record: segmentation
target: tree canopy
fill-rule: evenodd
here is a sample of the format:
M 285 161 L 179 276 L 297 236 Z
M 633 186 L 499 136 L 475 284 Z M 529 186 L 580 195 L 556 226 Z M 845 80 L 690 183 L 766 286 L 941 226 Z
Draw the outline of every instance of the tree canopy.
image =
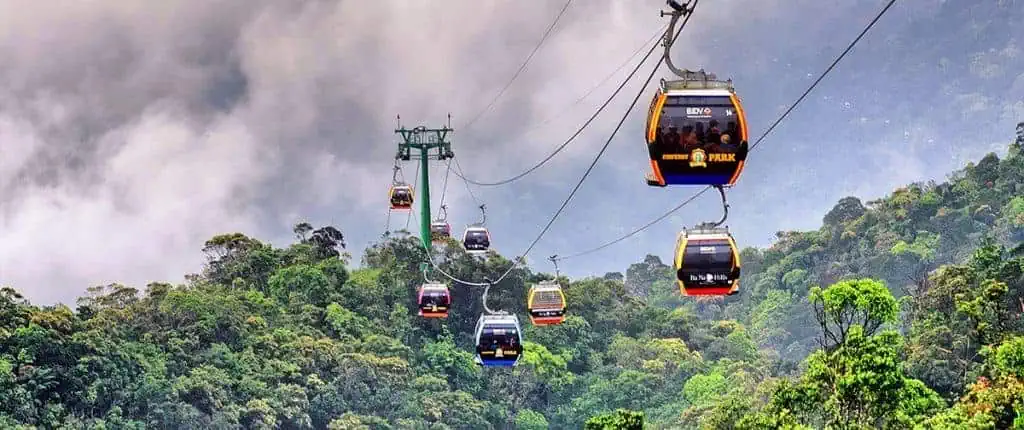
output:
M 742 288 L 737 296 L 706 299 L 680 298 L 671 268 L 652 254 L 627 267 L 581 279 L 562 278 L 570 315 L 560 326 L 533 327 L 524 317 L 524 354 L 517 368 L 484 370 L 473 363 L 473 328 L 483 310 L 478 287 L 452 284 L 452 308 L 447 320 L 422 319 L 415 312 L 415 291 L 423 281 L 419 265 L 426 257 L 417 240 L 403 231 L 366 249 L 357 268 L 349 259 L 342 227 L 296 224 L 295 242 L 281 249 L 239 232 L 217 235 L 205 243 L 206 265 L 183 284 L 107 285 L 89 287 L 74 306 L 30 304 L 18 291 L 39 286 L 25 285 L 0 287 L 0 427 L 82 429 L 276 428 L 295 429 L 780 429 L 901 429 L 1024 428 L 1024 198 L 1024 156 L 1017 141 L 1003 160 L 992 153 L 956 172 L 946 182 L 909 184 L 876 201 L 842 198 L 814 232 L 779 232 L 769 249 L 744 248 Z M 433 260 L 451 275 L 468 280 L 495 279 L 514 263 L 492 252 L 485 260 L 468 255 L 453 241 L 438 249 Z M 523 315 L 529 284 L 554 276 L 518 267 L 490 290 L 489 305 Z

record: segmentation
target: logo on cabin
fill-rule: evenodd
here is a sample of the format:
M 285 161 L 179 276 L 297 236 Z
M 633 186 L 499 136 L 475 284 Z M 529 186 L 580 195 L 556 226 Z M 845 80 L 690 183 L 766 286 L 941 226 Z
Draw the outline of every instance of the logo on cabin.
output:
M 693 150 L 690 155 L 689 167 L 707 167 L 706 158 L 706 154 L 704 150 L 698 148 Z
M 708 107 L 687 107 L 685 112 L 688 117 L 710 117 L 712 113 L 712 109 Z
M 733 116 L 735 115 L 734 110 L 730 108 L 725 110 L 725 115 L 728 116 Z

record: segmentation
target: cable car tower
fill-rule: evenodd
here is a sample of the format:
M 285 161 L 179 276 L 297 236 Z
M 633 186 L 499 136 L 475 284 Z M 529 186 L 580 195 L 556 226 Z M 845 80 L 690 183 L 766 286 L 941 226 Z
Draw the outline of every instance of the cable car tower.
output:
M 399 127 L 393 131 L 400 136 L 402 141 L 398 143 L 398 148 L 395 158 L 398 160 L 407 161 L 415 159 L 420 161 L 421 182 L 419 199 L 421 204 L 420 219 L 420 234 L 423 245 L 428 252 L 432 251 L 431 228 L 430 190 L 429 179 L 429 159 L 445 160 L 454 157 L 448 137 L 454 131 L 451 127 L 451 116 L 449 113 L 447 125 L 441 128 L 428 128 L 421 126 L 409 129 L 402 125 L 398 116 Z M 432 150 L 436 150 L 434 154 L 431 154 Z M 419 152 L 414 155 L 414 150 Z

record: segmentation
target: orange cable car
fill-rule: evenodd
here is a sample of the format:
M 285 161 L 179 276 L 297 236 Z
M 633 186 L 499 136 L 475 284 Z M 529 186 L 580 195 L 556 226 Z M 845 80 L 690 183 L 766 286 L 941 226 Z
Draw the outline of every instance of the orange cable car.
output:
M 650 157 L 651 172 L 645 177 L 649 186 L 685 185 L 712 185 L 731 186 L 737 181 L 743 169 L 748 151 L 748 126 L 742 104 L 734 89 L 731 81 L 718 81 L 714 75 L 701 72 L 686 72 L 686 79 L 673 81 L 663 80 L 650 105 L 645 133 Z
M 414 201 L 414 193 L 412 187 L 403 183 L 397 183 L 392 185 L 389 191 L 389 196 L 391 208 L 393 210 L 410 210 Z

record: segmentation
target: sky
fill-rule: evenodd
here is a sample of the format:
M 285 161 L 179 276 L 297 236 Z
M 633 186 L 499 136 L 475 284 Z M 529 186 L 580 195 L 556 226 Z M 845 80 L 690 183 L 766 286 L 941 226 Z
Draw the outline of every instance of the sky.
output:
M 396 114 L 406 126 L 442 127 L 452 113 L 453 149 L 467 178 L 487 183 L 507 178 L 537 163 L 576 130 L 624 79 L 639 56 L 578 103 L 667 23 L 660 0 L 575 0 L 527 68 L 496 103 L 467 128 L 519 67 L 563 5 L 564 1 L 388 1 L 184 0 L 169 2 L 122 0 L 24 2 L 0 0 L 0 191 L 0 285 L 14 286 L 35 303 L 72 302 L 90 286 L 119 282 L 141 288 L 150 281 L 183 282 L 183 274 L 201 271 L 203 243 L 214 235 L 238 231 L 282 247 L 293 241 L 292 226 L 300 221 L 340 228 L 355 259 L 388 228 L 387 193 L 394 163 Z M 943 180 L 946 174 L 993 151 L 1003 155 L 1024 112 L 1024 0 L 977 1 L 900 0 L 808 98 L 753 152 L 737 185 L 729 191 L 731 231 L 742 246 L 769 246 L 776 231 L 815 229 L 835 202 L 848 194 L 874 200 L 911 181 Z M 671 76 L 664 66 L 645 90 L 650 61 L 575 142 L 536 172 L 504 186 L 471 188 L 451 173 L 444 195 L 455 234 L 480 217 L 474 198 L 485 204 L 494 248 L 510 258 L 521 254 L 557 210 L 639 92 L 643 95 L 577 195 L 527 258 L 534 270 L 552 271 L 546 256 L 571 254 L 596 247 L 656 218 L 701 188 L 693 187 L 654 188 L 643 183 L 649 160 L 642 135 L 645 111 L 658 79 Z M 705 0 L 673 48 L 675 64 L 732 78 L 744 103 L 752 136 L 759 136 L 804 91 L 885 4 L 882 0 Z M 576 277 L 623 270 L 649 253 L 669 259 L 679 229 L 719 217 L 721 208 L 714 193 L 707 193 L 671 217 L 614 246 L 560 263 L 561 272 Z M 435 208 L 444 188 L 445 164 L 433 160 L 431 181 Z M 406 227 L 407 215 L 391 215 L 390 230 Z M 415 162 L 402 165 L 407 180 L 417 173 Z

